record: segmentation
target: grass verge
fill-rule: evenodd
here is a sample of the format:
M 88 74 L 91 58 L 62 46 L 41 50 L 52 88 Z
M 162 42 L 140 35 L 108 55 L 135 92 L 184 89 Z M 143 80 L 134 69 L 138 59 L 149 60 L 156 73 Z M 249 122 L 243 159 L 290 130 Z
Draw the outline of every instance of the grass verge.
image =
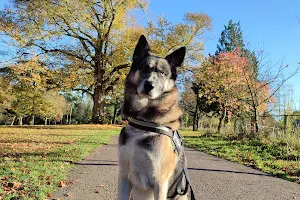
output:
M 300 149 L 290 149 L 288 144 L 284 142 L 280 141 L 271 141 L 267 139 L 257 140 L 253 140 L 247 139 L 237 140 L 223 137 L 219 135 L 215 135 L 207 136 L 202 135 L 198 132 L 194 133 L 186 131 L 182 131 L 185 139 L 185 146 L 191 147 L 196 149 L 210 154 L 216 156 L 224 158 L 234 162 L 240 163 L 251 167 L 259 169 L 267 173 L 283 178 L 287 180 L 296 182 L 300 184 Z
M 44 199 L 51 198 L 50 194 L 59 187 L 64 186 L 68 171 L 74 166 L 72 163 L 80 160 L 97 147 L 108 142 L 112 136 L 116 135 L 120 132 L 120 127 L 110 126 L 88 125 L 79 125 L 77 126 L 42 126 L 17 128 L 9 127 L 0 127 L 0 199 Z

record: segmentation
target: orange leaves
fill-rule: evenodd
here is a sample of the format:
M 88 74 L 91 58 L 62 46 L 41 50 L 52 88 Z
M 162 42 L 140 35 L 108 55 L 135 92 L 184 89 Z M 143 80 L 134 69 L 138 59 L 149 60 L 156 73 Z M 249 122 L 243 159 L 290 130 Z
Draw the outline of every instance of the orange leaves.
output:
M 66 185 L 64 181 L 59 181 L 58 183 L 58 187 L 65 187 Z
M 216 56 L 212 56 L 206 59 L 202 64 L 202 65 L 193 69 L 194 74 L 194 78 L 197 83 L 201 83 L 202 86 L 200 94 L 206 96 L 208 100 L 217 101 L 227 108 L 228 111 L 233 111 L 238 112 L 249 111 L 249 107 L 248 103 L 251 98 L 251 94 L 249 90 L 253 85 L 262 84 L 258 82 L 254 73 L 253 67 L 246 57 L 243 57 L 240 49 L 237 49 L 233 52 L 222 52 Z M 268 94 L 268 85 L 265 85 L 266 88 L 263 93 Z M 266 106 L 262 106 L 262 110 L 264 110 Z M 263 97 L 267 95 L 259 95 Z

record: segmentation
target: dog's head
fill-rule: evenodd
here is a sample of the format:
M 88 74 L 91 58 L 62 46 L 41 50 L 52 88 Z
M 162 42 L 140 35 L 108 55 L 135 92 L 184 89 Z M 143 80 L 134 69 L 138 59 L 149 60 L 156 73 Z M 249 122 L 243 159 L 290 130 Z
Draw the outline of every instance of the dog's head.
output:
M 184 46 L 176 50 L 164 58 L 158 57 L 150 54 L 150 47 L 144 35 L 142 35 L 139 40 L 134 52 L 133 57 L 133 61 L 130 73 L 130 81 L 137 86 L 137 93 L 140 95 L 150 99 L 155 99 L 159 97 L 164 93 L 170 91 L 175 87 L 175 83 L 177 75 L 176 68 L 180 66 L 183 62 L 186 50 Z

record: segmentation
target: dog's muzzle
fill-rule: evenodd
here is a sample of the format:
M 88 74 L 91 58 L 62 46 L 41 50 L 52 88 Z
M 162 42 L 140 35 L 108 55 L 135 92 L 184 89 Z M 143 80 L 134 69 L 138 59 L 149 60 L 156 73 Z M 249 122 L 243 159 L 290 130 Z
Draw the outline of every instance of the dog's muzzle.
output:
M 145 94 L 149 94 L 152 89 L 154 88 L 152 84 L 148 81 L 145 81 L 144 86 L 144 92 Z

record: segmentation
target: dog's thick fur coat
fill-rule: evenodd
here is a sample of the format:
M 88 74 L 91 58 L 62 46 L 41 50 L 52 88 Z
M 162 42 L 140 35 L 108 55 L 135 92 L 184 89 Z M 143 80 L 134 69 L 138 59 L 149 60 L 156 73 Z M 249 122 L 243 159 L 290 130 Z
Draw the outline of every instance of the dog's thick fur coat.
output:
M 149 45 L 145 37 L 141 36 L 134 52 L 132 65 L 125 82 L 125 97 L 123 109 L 123 115 L 145 121 L 154 122 L 160 125 L 166 126 L 174 130 L 178 130 L 180 126 L 180 118 L 183 113 L 178 104 L 178 91 L 175 84 L 176 78 L 176 68 L 182 64 L 185 54 L 185 48 L 183 47 L 175 51 L 166 57 L 162 58 L 151 55 Z M 129 125 L 122 129 L 119 138 L 119 183 L 118 200 L 128 200 L 130 196 L 135 200 L 166 200 L 170 183 L 173 177 L 176 166 L 180 159 L 174 150 L 171 139 L 168 136 L 135 128 Z M 182 200 L 187 199 L 187 195 L 181 196 L 178 195 L 172 199 Z

